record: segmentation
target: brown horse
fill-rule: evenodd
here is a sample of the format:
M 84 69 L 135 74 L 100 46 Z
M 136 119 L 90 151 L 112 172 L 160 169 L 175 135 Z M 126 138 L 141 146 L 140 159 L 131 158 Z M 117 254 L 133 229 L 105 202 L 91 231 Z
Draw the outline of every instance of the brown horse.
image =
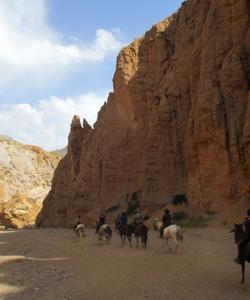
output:
M 119 225 L 116 223 L 116 229 L 118 232 L 120 236 L 122 241 L 122 245 L 125 246 L 126 244 L 126 238 L 128 239 L 130 247 L 132 247 L 132 235 L 134 231 L 134 226 L 133 224 L 129 224 Z
M 140 224 L 135 225 L 134 234 L 135 237 L 137 242 L 137 249 L 139 245 L 139 238 L 141 238 L 141 242 L 143 247 L 146 248 L 147 248 L 147 241 L 148 227 L 142 223 L 138 223 Z
M 249 243 L 244 247 L 243 252 L 242 259 L 243 259 L 241 263 L 241 268 L 242 278 L 241 283 L 244 283 L 245 281 L 245 262 L 249 262 L 250 264 L 250 243 Z M 234 224 L 234 229 L 230 231 L 233 232 L 234 232 L 235 242 L 237 244 L 238 244 L 245 238 L 246 234 L 244 231 L 243 226 L 243 224 Z

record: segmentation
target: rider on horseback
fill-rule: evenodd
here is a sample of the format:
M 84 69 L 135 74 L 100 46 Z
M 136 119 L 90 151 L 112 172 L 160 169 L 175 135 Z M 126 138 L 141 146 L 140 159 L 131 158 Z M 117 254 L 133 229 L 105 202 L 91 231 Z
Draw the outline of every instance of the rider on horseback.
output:
M 134 216 L 134 221 L 135 225 L 142 224 L 144 223 L 144 218 L 143 214 L 139 211 L 135 211 Z
M 99 222 L 97 224 L 96 228 L 96 232 L 94 233 L 98 233 L 99 230 L 102 225 L 106 224 L 106 217 L 104 213 L 102 213 L 99 218 Z
M 82 224 L 81 220 L 81 216 L 79 215 L 78 214 L 77 220 L 74 226 L 74 229 L 76 229 L 78 225 Z
M 169 210 L 167 209 L 165 209 L 164 212 L 162 219 L 162 222 L 163 224 L 160 230 L 160 236 L 158 237 L 162 238 L 163 237 L 163 233 L 164 229 L 172 224 L 172 217 Z
M 118 230 L 124 225 L 127 225 L 127 217 L 125 212 L 121 212 L 123 213 L 120 215 L 119 221 Z
M 244 248 L 250 241 L 250 209 L 248 209 L 247 212 L 247 217 L 245 219 L 243 224 L 244 226 L 245 237 L 238 243 L 238 257 L 234 259 L 235 262 L 239 264 L 241 264 L 243 259 L 243 252 Z

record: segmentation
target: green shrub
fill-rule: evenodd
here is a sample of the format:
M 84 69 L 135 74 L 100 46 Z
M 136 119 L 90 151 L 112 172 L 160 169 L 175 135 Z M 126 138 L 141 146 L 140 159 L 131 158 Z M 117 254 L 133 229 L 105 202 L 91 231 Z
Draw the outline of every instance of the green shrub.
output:
M 129 216 L 132 215 L 139 207 L 139 194 L 138 192 L 134 192 L 131 197 L 131 198 L 128 202 L 126 213 L 128 217 Z
M 175 212 L 173 215 L 173 219 L 174 223 L 178 223 L 187 218 L 188 216 L 185 212 L 179 211 L 180 212 Z
M 119 204 L 115 204 L 117 205 L 114 205 L 108 208 L 105 212 L 107 213 L 111 213 L 118 210 L 120 208 Z
M 172 200 L 172 204 L 178 206 L 176 205 L 180 205 L 185 203 L 186 205 L 188 202 L 188 201 L 185 194 L 178 194 L 180 195 L 175 195 Z

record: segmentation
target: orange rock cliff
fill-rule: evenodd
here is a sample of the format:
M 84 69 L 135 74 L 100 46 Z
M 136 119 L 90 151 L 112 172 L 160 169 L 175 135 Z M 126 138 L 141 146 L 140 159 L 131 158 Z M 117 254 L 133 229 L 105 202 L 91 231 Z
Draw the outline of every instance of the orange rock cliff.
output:
M 242 199 L 248 198 L 250 190 L 250 96 L 249 88 L 250 76 L 250 4 L 247 0 L 191 0 L 184 2 L 177 13 L 155 25 L 142 37 L 120 51 L 113 80 L 114 89 L 101 109 L 93 129 L 84 119 L 83 126 L 77 116 L 72 121 L 67 154 L 56 169 L 51 190 L 44 202 L 43 208 L 37 220 L 38 226 L 70 226 L 75 218 L 80 213 L 87 222 L 92 222 L 102 207 L 113 210 L 132 200 L 138 200 L 141 207 L 148 215 L 170 203 L 175 195 L 185 194 L 191 206 L 206 210 L 220 212 Z

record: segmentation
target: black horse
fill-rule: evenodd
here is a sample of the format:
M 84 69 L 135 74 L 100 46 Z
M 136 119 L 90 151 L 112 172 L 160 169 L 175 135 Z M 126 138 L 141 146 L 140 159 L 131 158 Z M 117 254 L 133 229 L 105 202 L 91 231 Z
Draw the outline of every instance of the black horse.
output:
M 147 248 L 147 239 L 148 231 L 148 227 L 142 223 L 138 223 L 140 224 L 135 225 L 134 231 L 134 235 L 137 241 L 137 249 L 139 245 L 139 238 L 141 238 L 141 242 L 143 247 L 146 248 Z
M 132 224 L 125 224 L 121 225 L 117 222 L 115 220 L 115 228 L 118 232 L 121 238 L 123 246 L 127 245 L 126 244 L 126 238 L 128 239 L 130 247 L 132 247 L 132 235 L 134 232 L 134 225 Z
M 250 243 L 249 243 L 244 247 L 242 255 L 241 269 L 242 277 L 241 283 L 244 283 L 245 281 L 245 262 L 249 262 L 250 264 Z M 234 229 L 230 231 L 233 232 L 234 232 L 235 242 L 237 244 L 238 244 L 245 238 L 246 234 L 244 231 L 243 226 L 243 224 L 234 224 Z
M 139 238 L 141 238 L 142 247 L 147 248 L 147 243 L 148 227 L 142 223 L 136 224 L 135 222 L 130 224 L 123 225 L 119 225 L 119 221 L 117 220 L 115 220 L 115 230 L 118 231 L 122 241 L 122 244 L 125 245 L 126 243 L 126 236 L 128 240 L 131 247 L 132 247 L 132 235 L 134 234 L 135 239 L 136 237 L 137 245 L 137 249 L 139 245 Z

